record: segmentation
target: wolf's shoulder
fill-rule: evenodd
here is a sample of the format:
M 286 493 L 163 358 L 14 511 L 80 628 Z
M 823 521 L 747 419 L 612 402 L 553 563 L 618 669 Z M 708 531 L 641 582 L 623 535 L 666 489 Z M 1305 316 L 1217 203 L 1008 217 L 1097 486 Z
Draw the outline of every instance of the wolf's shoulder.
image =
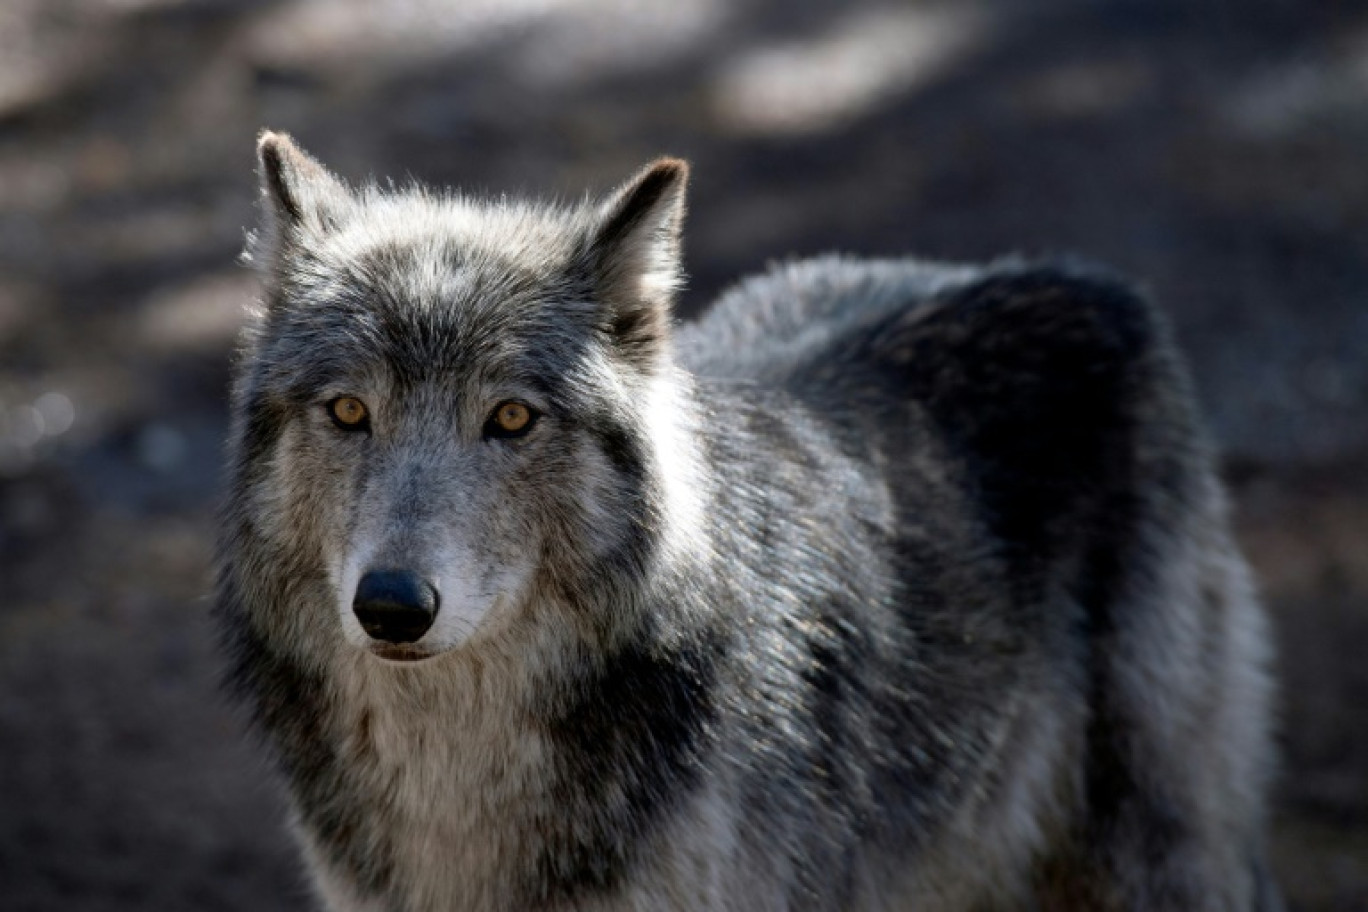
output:
M 1074 387 L 1107 377 L 1117 380 L 1148 363 L 1168 361 L 1171 346 L 1165 321 L 1149 300 L 1116 274 L 1080 261 L 1006 259 L 975 267 L 914 260 L 867 260 L 830 256 L 776 265 L 728 290 L 697 322 L 682 327 L 678 339 L 682 364 L 701 376 L 752 380 L 768 386 L 842 389 L 853 383 L 867 389 L 881 378 L 905 391 L 910 386 L 931 397 L 955 389 L 991 399 L 1019 389 L 1021 384 Z
M 790 378 L 829 372 L 834 362 L 850 367 L 852 356 L 871 368 L 886 360 L 891 366 L 986 345 L 997 356 L 1016 352 L 1005 359 L 1017 369 L 1041 368 L 1058 359 L 1090 361 L 1092 368 L 1130 360 L 1166 343 L 1166 333 L 1154 307 L 1125 280 L 1092 264 L 1071 260 L 1033 261 L 1011 258 L 973 267 L 909 259 L 860 259 L 835 255 L 772 265 L 766 272 L 747 278 L 723 294 L 696 322 L 681 327 L 677 341 L 682 364 L 702 376 L 735 377 L 786 385 Z
M 780 367 L 800 363 L 850 332 L 882 316 L 914 308 L 944 286 L 974 274 L 974 269 L 910 260 L 879 260 L 830 255 L 816 258 L 771 264 L 767 271 L 743 279 L 719 297 L 696 322 L 682 326 L 677 342 L 684 365 L 705 376 L 762 376 Z

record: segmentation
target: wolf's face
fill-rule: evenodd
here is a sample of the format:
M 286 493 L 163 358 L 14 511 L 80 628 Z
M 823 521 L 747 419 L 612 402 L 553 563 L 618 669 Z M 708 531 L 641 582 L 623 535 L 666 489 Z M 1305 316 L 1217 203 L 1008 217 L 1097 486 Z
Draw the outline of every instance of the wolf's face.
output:
M 261 145 L 263 184 L 273 217 L 251 254 L 265 270 L 268 297 L 250 333 L 237 390 L 240 415 L 236 485 L 249 528 L 275 572 L 301 578 L 297 618 L 256 618 L 259 624 L 309 625 L 311 639 L 332 634 L 388 660 L 419 660 L 512 624 L 585 622 L 569 616 L 588 594 L 645 571 L 657 557 L 671 497 L 666 462 L 671 434 L 658 426 L 673 410 L 667 332 L 669 299 L 675 283 L 685 167 L 666 160 L 645 171 L 602 205 L 569 211 L 480 204 L 413 193 L 351 192 L 282 137 L 267 135 Z M 536 616 L 536 605 L 561 605 L 554 617 Z

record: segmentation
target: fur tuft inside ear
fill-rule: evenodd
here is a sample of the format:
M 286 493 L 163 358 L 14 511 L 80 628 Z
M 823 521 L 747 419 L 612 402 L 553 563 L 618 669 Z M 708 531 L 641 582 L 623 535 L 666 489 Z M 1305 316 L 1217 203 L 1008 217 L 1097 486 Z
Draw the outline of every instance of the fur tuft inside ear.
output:
M 649 165 L 611 195 L 602 206 L 591 248 L 595 290 L 617 349 L 626 358 L 642 367 L 651 367 L 663 353 L 668 341 L 670 313 L 674 295 L 682 281 L 680 244 L 689 165 L 680 159 L 662 158 Z
M 350 195 L 346 187 L 318 162 L 296 146 L 288 134 L 263 131 L 258 140 L 257 150 L 263 196 L 268 202 L 277 227 L 287 234 L 300 228 L 327 229 L 335 226 L 350 203 Z

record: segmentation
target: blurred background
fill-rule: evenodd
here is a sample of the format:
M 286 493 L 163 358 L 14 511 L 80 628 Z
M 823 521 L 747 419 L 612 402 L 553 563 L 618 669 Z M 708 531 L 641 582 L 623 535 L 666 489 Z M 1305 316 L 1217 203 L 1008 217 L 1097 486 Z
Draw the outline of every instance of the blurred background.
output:
M 275 788 L 237 718 L 218 695 L 207 602 L 232 342 L 255 281 L 235 260 L 254 215 L 253 137 L 262 126 L 285 130 L 346 178 L 411 177 L 478 191 L 577 194 L 609 187 L 656 153 L 683 155 L 695 164 L 683 315 L 694 315 L 729 282 L 773 259 L 832 250 L 976 260 L 1008 252 L 1074 252 L 1134 275 L 1169 312 L 1187 353 L 1233 489 L 1238 529 L 1275 617 L 1284 689 L 1273 858 L 1295 910 L 1368 910 L 1368 4 L 1317 0 L 996 0 L 910 3 L 701 0 L 471 0 L 446 4 L 413 0 L 5 0 L 0 6 L 0 910 L 262 910 L 299 908 L 303 889 Z

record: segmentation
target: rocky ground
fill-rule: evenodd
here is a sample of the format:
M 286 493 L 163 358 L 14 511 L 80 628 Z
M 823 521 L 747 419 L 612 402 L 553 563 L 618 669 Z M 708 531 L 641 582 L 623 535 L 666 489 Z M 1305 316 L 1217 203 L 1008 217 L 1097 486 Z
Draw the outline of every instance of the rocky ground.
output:
M 234 260 L 253 215 L 252 137 L 261 125 L 287 130 L 346 177 L 406 176 L 478 190 L 574 193 L 608 186 L 659 151 L 687 156 L 696 164 L 687 254 L 693 280 L 682 308 L 692 315 L 731 279 L 771 259 L 834 249 L 972 260 L 1007 252 L 1074 252 L 1137 276 L 1167 309 L 1186 348 L 1234 490 L 1239 530 L 1274 613 L 1281 653 L 1284 767 L 1275 810 L 1275 864 L 1296 910 L 1368 909 L 1368 411 L 1368 6 L 1283 0 L 993 0 L 947 3 L 522 0 L 289 2 L 210 0 L 7 0 L 0 9 L 0 877 L 0 908 L 17 910 L 282 909 L 299 907 L 302 888 L 272 782 L 215 689 L 206 595 L 232 339 L 254 281 Z

